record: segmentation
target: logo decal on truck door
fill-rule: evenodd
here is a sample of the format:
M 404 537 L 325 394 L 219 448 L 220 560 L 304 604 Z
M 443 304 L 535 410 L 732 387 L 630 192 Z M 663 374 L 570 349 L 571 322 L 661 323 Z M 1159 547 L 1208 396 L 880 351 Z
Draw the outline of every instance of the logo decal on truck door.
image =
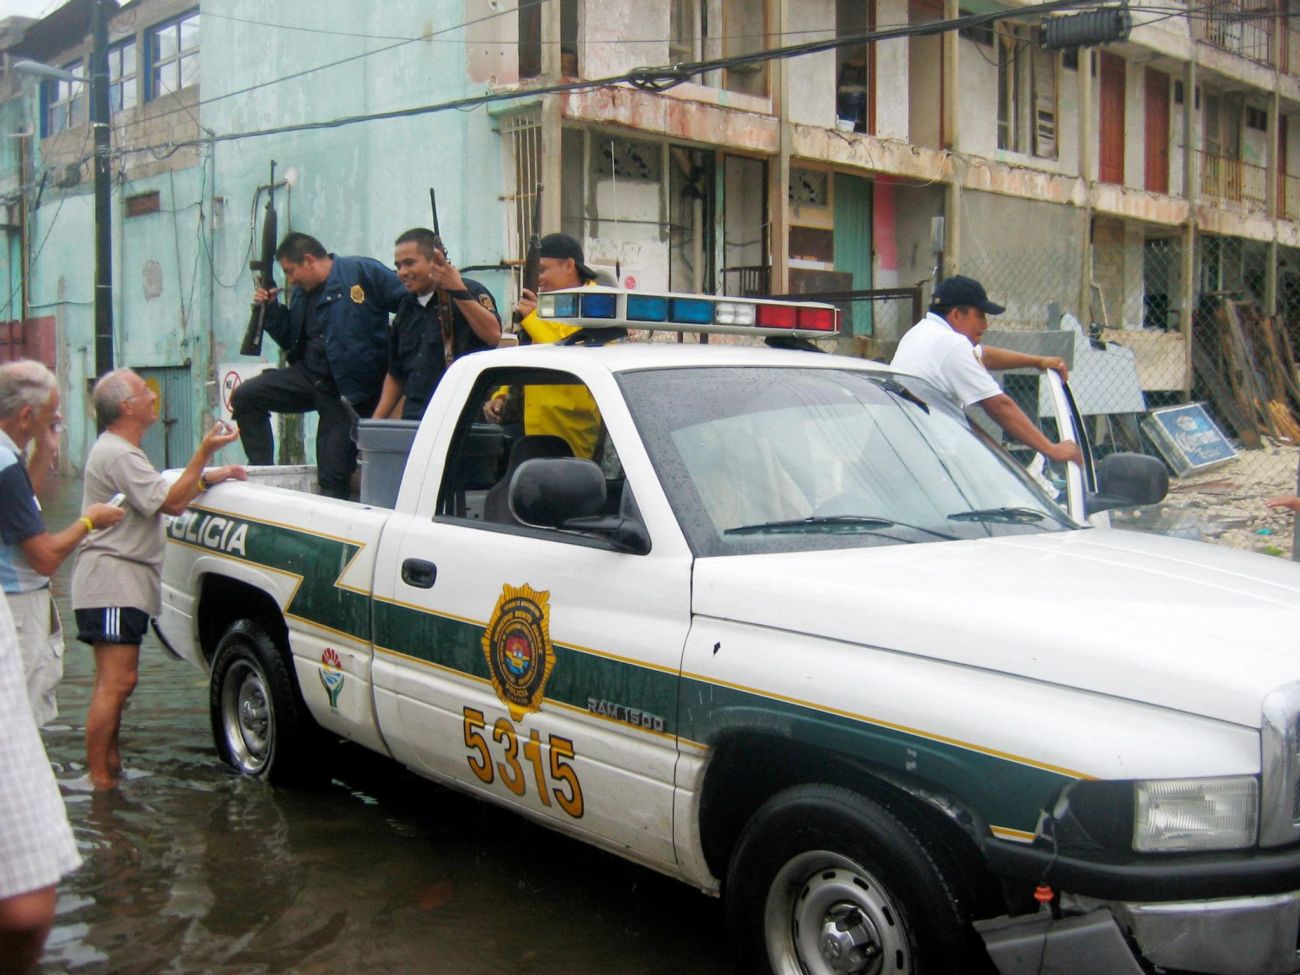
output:
M 328 646 L 321 655 L 322 668 L 319 672 L 319 678 L 328 695 L 329 705 L 332 710 L 337 710 L 338 697 L 345 679 L 340 658 L 336 650 Z
M 526 584 L 520 587 L 505 585 L 482 636 L 482 646 L 493 685 L 500 700 L 505 704 L 514 720 L 520 721 L 524 714 L 540 710 L 543 693 L 556 660 L 549 634 L 549 592 L 538 592 Z

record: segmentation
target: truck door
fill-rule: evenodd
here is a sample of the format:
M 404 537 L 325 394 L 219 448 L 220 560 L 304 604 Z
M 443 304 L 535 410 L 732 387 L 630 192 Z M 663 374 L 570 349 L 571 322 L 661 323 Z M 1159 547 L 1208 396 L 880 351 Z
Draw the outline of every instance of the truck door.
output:
M 1007 441 L 1001 430 L 978 408 L 969 411 L 972 420 L 1006 447 L 1035 477 L 1041 485 L 1073 519 L 1081 523 L 1088 522 L 1085 509 L 1086 492 L 1096 490 L 1094 466 L 1085 425 L 1068 387 L 1054 371 L 1017 370 L 993 373 L 994 377 L 1046 436 L 1054 441 L 1070 439 L 1079 444 L 1084 456 L 1084 465 L 1054 462 L 1022 445 Z
M 467 396 L 460 416 L 446 416 L 445 466 L 433 458 L 414 513 L 394 516 L 387 528 L 375 584 L 376 706 L 389 746 L 398 758 L 419 770 L 641 858 L 673 863 L 672 802 L 677 746 L 677 681 L 689 620 L 690 557 L 610 375 L 597 372 L 590 386 L 571 373 L 499 368 L 465 380 Z M 519 525 L 507 495 L 510 478 L 523 463 L 560 456 L 582 457 L 599 465 L 606 483 L 606 513 L 621 513 L 646 525 L 650 550 L 639 554 L 589 534 Z M 506 406 L 501 422 L 484 422 L 483 404 L 504 391 Z

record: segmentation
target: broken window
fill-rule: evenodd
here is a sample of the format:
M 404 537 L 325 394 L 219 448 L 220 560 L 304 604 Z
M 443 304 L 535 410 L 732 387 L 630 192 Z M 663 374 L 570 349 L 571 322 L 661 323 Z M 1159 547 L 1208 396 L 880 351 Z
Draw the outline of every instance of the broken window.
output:
M 762 51 L 766 48 L 766 24 L 763 0 L 674 0 L 670 0 L 670 32 L 668 48 L 670 62 L 675 64 L 726 57 L 731 58 Z M 720 71 L 712 71 L 698 77 L 699 83 L 763 97 L 767 95 L 767 70 L 765 62 L 734 64 Z
M 766 46 L 765 19 L 764 4 L 759 0 L 733 0 L 723 5 L 724 57 L 731 58 L 764 50 Z M 733 64 L 725 70 L 723 87 L 729 90 L 759 96 L 767 95 L 767 62 Z
M 702 43 L 706 32 L 704 19 L 706 7 L 704 0 L 670 0 L 670 11 L 669 64 L 687 63 L 703 60 Z
M 1034 41 L 1032 33 L 1022 26 L 1002 24 L 997 35 L 998 67 L 998 149 L 1057 159 L 1057 58 L 1055 52 L 1040 49 Z
M 840 127 L 862 132 L 874 132 L 874 79 L 872 69 L 874 44 L 836 48 L 837 118 L 843 123 Z M 863 5 L 852 0 L 836 0 L 836 37 L 848 37 L 866 33 L 874 24 L 874 4 Z

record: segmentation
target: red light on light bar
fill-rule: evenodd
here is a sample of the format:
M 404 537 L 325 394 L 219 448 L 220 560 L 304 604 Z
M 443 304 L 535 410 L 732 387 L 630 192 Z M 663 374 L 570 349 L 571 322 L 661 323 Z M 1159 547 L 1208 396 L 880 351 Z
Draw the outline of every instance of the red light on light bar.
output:
M 830 332 L 836 330 L 836 322 L 837 310 L 833 308 L 801 307 L 798 311 L 798 328 Z
M 765 327 L 793 329 L 796 325 L 798 310 L 794 306 L 765 304 L 760 303 L 757 308 L 757 325 Z

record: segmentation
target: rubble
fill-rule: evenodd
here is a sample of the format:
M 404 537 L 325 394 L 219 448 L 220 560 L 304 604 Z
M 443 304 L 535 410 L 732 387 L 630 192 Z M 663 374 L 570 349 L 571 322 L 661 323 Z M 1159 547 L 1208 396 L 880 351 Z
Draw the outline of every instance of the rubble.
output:
M 1148 531 L 1211 542 L 1288 559 L 1292 558 L 1295 517 L 1287 510 L 1265 508 L 1265 499 L 1279 494 L 1296 494 L 1300 447 L 1264 438 L 1259 449 L 1242 451 L 1237 458 L 1215 469 L 1171 480 L 1169 494 L 1162 504 L 1135 511 L 1112 512 L 1113 527 Z

